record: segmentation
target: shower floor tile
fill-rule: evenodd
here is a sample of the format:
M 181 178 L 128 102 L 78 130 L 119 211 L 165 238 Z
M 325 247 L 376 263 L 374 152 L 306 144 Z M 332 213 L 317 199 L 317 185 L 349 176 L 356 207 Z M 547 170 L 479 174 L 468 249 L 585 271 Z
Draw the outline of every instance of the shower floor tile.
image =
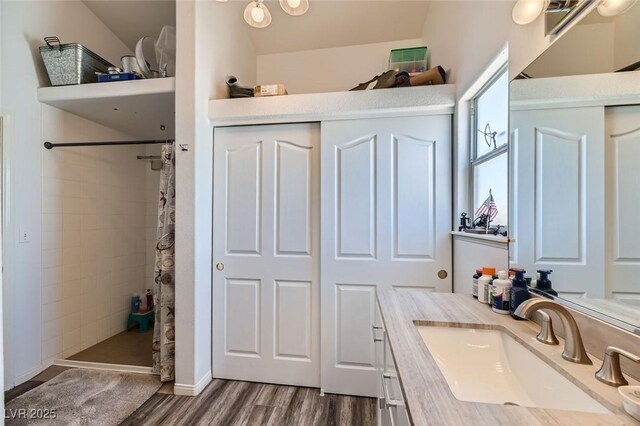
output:
M 142 333 L 138 332 L 136 328 L 129 331 L 124 331 L 78 353 L 67 358 L 67 359 L 72 360 L 116 364 L 131 365 L 148 367 L 152 367 L 152 354 L 151 350 L 152 346 L 153 333 L 152 329 Z

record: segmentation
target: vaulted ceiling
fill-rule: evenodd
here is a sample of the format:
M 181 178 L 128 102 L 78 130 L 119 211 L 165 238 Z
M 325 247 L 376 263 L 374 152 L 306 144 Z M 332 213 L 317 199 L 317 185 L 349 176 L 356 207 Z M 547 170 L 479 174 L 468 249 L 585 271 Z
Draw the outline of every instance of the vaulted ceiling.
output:
M 421 38 L 429 3 L 425 1 L 382 1 L 378 0 L 361 1 L 310 0 L 310 9 L 305 15 L 298 17 L 289 16 L 280 7 L 277 0 L 266 0 L 265 3 L 271 12 L 273 19 L 269 27 L 262 29 L 247 27 L 257 54 L 265 54 L 345 46 L 417 38 Z M 242 1 L 243 8 L 249 1 Z
M 265 3 L 272 15 L 273 21 L 269 27 L 262 29 L 252 28 L 245 24 L 242 18 L 242 13 L 249 0 L 231 0 L 218 6 L 231 8 L 238 21 L 246 30 L 255 47 L 256 55 L 345 46 L 417 38 L 421 37 L 430 2 L 423 0 L 310 0 L 310 9 L 305 15 L 298 17 L 289 16 L 280 7 L 277 0 L 266 0 Z M 138 39 L 143 35 L 158 36 L 163 25 L 175 25 L 175 1 L 155 0 L 82 0 L 127 46 L 133 50 Z

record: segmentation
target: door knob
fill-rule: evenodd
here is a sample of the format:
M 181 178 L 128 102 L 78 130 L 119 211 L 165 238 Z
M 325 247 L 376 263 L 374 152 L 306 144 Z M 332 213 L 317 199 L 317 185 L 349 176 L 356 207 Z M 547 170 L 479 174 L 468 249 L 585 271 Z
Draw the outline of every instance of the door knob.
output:
M 224 264 L 222 263 L 217 263 L 216 265 L 216 269 L 219 271 L 223 271 L 224 269 Z
M 448 275 L 447 271 L 445 270 L 439 270 L 437 274 L 438 278 L 442 279 L 446 279 Z

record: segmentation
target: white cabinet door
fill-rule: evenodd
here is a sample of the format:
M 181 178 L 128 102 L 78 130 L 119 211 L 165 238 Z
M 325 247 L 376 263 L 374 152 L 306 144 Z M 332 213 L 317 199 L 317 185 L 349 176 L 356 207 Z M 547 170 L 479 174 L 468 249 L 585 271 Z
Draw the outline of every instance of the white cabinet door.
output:
M 515 189 L 511 202 L 515 213 L 511 225 L 515 242 L 511 246 L 511 265 L 525 268 L 528 275 L 534 276 L 536 270 L 549 269 L 554 271 L 551 277 L 555 288 L 563 297 L 603 297 L 604 268 L 602 262 L 604 254 L 604 111 L 602 107 L 538 110 L 513 112 L 511 118 L 512 130 L 511 153 Z
M 640 106 L 626 106 L 607 109 L 606 116 L 606 200 L 606 224 L 607 246 L 605 265 L 607 272 L 607 297 L 622 298 L 640 298 L 640 287 L 637 282 L 640 271 L 640 228 L 638 224 L 638 211 L 640 204 Z
M 375 318 L 375 287 L 451 292 L 451 142 L 451 115 L 418 117 L 335 121 L 322 123 L 322 290 L 322 387 L 325 392 L 370 396 L 376 396 L 377 380 L 374 343 L 371 338 L 371 326 Z
M 319 124 L 291 124 L 285 125 L 237 127 L 216 129 L 214 139 L 214 280 L 214 303 L 213 376 L 222 378 L 308 386 L 319 386 Z

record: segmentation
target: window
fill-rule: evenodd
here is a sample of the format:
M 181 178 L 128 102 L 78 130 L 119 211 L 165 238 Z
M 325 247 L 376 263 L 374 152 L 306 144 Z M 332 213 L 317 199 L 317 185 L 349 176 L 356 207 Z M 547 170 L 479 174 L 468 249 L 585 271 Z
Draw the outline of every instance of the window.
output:
M 473 201 L 472 214 L 485 202 L 491 192 L 497 210 L 497 214 L 491 224 L 507 226 L 508 210 L 508 159 L 507 154 L 508 132 L 508 116 L 509 106 L 508 87 L 509 83 L 507 70 L 504 66 L 471 100 L 471 116 L 470 137 L 471 145 L 470 149 L 471 159 L 470 187 Z

